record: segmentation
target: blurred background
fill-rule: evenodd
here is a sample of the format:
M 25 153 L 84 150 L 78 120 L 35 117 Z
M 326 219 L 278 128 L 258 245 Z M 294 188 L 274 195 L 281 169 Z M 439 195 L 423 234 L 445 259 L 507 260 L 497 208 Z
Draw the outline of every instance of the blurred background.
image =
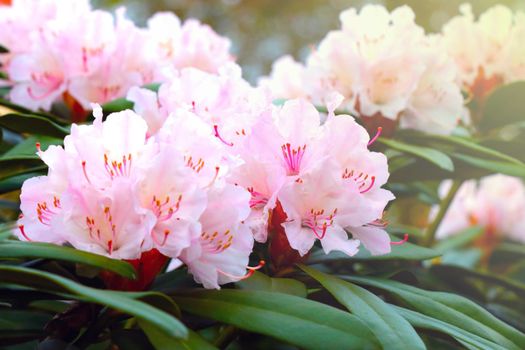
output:
M 124 5 L 128 8 L 129 15 L 139 24 L 144 25 L 150 15 L 158 11 L 173 11 L 181 18 L 194 17 L 212 26 L 217 32 L 230 38 L 233 45 L 232 49 L 244 71 L 244 77 L 254 83 L 259 76 L 268 74 L 275 59 L 286 54 L 291 54 L 297 59 L 303 59 L 312 47 L 329 31 L 339 27 L 338 13 L 349 7 L 359 8 L 368 3 L 376 3 L 383 4 L 390 10 L 402 5 L 408 5 L 415 11 L 417 22 L 429 32 L 438 31 L 448 19 L 458 14 L 459 6 L 466 0 L 385 0 L 381 1 L 363 0 L 195 0 L 158 0 L 154 1 L 136 0 L 97 0 L 93 2 L 96 7 L 113 8 Z M 496 4 L 503 4 L 516 10 L 520 9 L 525 11 L 525 0 L 471 0 L 476 15 Z

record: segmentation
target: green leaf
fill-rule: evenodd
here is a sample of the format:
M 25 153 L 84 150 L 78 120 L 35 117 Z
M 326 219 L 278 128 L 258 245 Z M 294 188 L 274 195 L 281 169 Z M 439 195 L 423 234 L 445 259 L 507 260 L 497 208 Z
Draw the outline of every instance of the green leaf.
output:
M 452 172 L 454 169 L 454 165 L 452 161 L 449 156 L 444 153 L 437 150 L 425 147 L 411 145 L 403 142 L 391 139 L 379 138 L 377 141 L 389 147 L 402 152 L 416 156 L 436 165 L 440 168 Z
M 46 169 L 45 164 L 35 155 L 30 156 L 24 155 L 25 156 L 7 157 L 0 157 L 0 178 L 1 180 L 26 173 Z
M 102 108 L 105 113 L 112 113 L 119 112 L 125 110 L 134 108 L 134 102 L 130 101 L 125 98 L 119 98 L 112 101 L 106 103 L 102 105 Z M 161 85 L 160 83 L 153 83 L 151 84 L 147 84 L 141 87 L 150 90 L 157 93 Z
M 482 158 L 479 158 L 459 153 L 451 154 L 452 157 L 465 163 L 471 166 L 483 169 L 488 170 L 492 173 L 499 173 L 508 175 L 513 176 L 525 178 L 525 166 L 507 162 L 495 161 Z
M 513 123 L 522 121 L 525 117 L 525 101 L 523 97 L 525 94 L 525 81 L 518 81 L 518 82 L 507 84 L 497 89 L 488 97 L 484 107 L 483 115 L 479 125 L 479 128 L 484 131 Z
M 197 350 L 217 350 L 217 348 L 205 340 L 197 333 L 190 330 L 189 331 L 187 340 L 178 339 L 174 337 L 170 337 L 160 331 L 153 325 L 145 321 L 138 321 L 139 325 L 145 333 L 152 344 L 157 350 L 175 350 L 179 349 L 190 350 L 194 349 Z
M 34 114 L 11 113 L 0 116 L 0 126 L 12 131 L 20 133 L 26 133 L 42 135 L 60 138 L 62 138 L 69 134 L 69 128 L 58 124 L 55 122 L 43 116 Z
M 20 189 L 24 181 L 32 177 L 39 176 L 43 175 L 43 171 L 47 168 L 43 167 L 40 172 L 33 172 L 16 175 L 0 180 L 0 194 L 6 193 Z
M 507 347 L 509 349 L 521 349 L 525 348 L 525 335 L 514 328 L 506 324 L 475 303 L 470 300 L 455 294 L 440 292 L 432 292 L 421 289 L 395 281 L 377 278 L 367 277 L 345 276 L 343 278 L 359 284 L 362 284 L 385 290 L 395 295 L 400 298 L 407 304 L 417 311 L 429 316 L 451 324 L 484 338 Z
M 112 271 L 128 278 L 136 278 L 135 268 L 125 261 L 112 259 L 104 256 L 83 251 L 68 247 L 53 244 L 37 242 L 25 242 L 10 240 L 0 241 L 0 258 L 40 258 L 67 261 L 97 267 L 101 269 Z
M 460 327 L 454 325 L 435 318 L 430 317 L 420 313 L 400 307 L 392 305 L 394 309 L 414 326 L 414 327 L 424 329 L 441 332 L 449 335 L 465 346 L 471 349 L 494 350 L 505 350 L 506 348 L 499 345 L 499 344 L 469 332 Z
M 272 278 L 264 274 L 257 271 L 249 278 L 235 283 L 240 289 L 249 290 L 255 290 L 288 294 L 306 298 L 307 294 L 307 287 L 301 282 L 293 279 L 285 278 Z
M 387 304 L 378 297 L 366 290 L 353 284 L 304 266 L 300 266 L 305 272 L 315 279 L 333 295 L 338 301 L 366 324 L 375 335 L 384 348 L 404 350 L 409 349 L 426 349 L 425 345 L 410 324 Z
M 464 153 L 473 156 L 483 158 L 493 158 L 497 160 L 508 162 L 520 165 L 525 165 L 522 161 L 513 157 L 480 144 L 476 140 L 465 137 L 450 135 L 429 134 L 418 131 L 410 130 L 405 130 L 397 134 L 399 137 L 407 142 L 425 146 L 437 149 L 452 156 L 456 152 Z
M 0 314 L 2 315 L 0 318 L 0 330 L 42 330 L 47 322 L 53 317 L 50 314 L 36 311 L 17 310 L 2 308 L 0 308 Z
M 431 259 L 441 256 L 439 251 L 413 244 L 409 242 L 398 245 L 392 245 L 390 254 L 380 255 L 372 255 L 365 249 L 360 249 L 356 255 L 351 257 L 341 252 L 334 251 L 329 254 L 325 254 L 321 249 L 312 253 L 307 261 L 310 264 L 320 263 L 330 261 L 338 260 L 361 261 L 376 261 L 399 260 L 412 260 L 419 261 Z M 395 236 L 391 236 L 392 240 L 399 240 Z
M 432 266 L 430 271 L 446 279 L 476 279 L 492 284 L 501 286 L 507 289 L 515 292 L 519 295 L 525 295 L 525 284 L 505 277 L 488 272 L 474 270 L 454 265 L 445 265 L 444 264 Z
M 0 280 L 5 283 L 10 283 L 69 296 L 73 296 L 77 299 L 102 305 L 104 305 L 150 323 L 168 335 L 173 337 L 184 338 L 188 337 L 188 330 L 181 322 L 167 313 L 134 298 L 144 297 L 144 293 L 128 293 L 106 290 L 101 290 L 85 286 L 63 277 L 46 272 L 22 267 L 0 265 Z
M 187 292 L 182 292 L 172 296 L 184 311 L 204 317 L 231 324 L 248 331 L 264 334 L 306 349 L 375 349 L 379 347 L 375 338 L 368 328 L 356 317 L 327 305 L 291 295 L 258 291 L 226 290 L 210 291 L 192 290 Z
M 439 241 L 433 248 L 438 251 L 443 253 L 451 250 L 461 248 L 469 244 L 478 237 L 484 232 L 484 227 L 474 226 L 468 228 L 461 231 L 456 234 L 452 235 L 446 239 Z
M 109 113 L 113 113 L 118 112 L 129 109 L 133 109 L 134 105 L 134 103 L 124 98 L 120 98 L 106 103 L 102 105 L 102 108 L 104 112 Z
M 32 135 L 27 138 L 9 150 L 1 156 L 0 155 L 0 160 L 6 158 L 12 158 L 22 156 L 30 156 L 36 159 L 36 143 L 38 142 L 43 150 L 45 150 L 51 145 L 61 145 L 64 139 L 52 137 L 39 135 Z

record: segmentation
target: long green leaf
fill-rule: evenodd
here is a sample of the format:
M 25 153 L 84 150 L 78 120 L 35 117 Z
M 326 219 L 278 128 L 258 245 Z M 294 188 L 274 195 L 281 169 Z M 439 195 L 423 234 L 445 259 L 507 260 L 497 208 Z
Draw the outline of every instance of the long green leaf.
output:
M 37 158 L 35 155 L 37 150 L 36 147 L 36 143 L 38 142 L 43 150 L 47 149 L 51 145 L 61 145 L 63 141 L 61 138 L 57 138 L 53 137 L 37 135 L 32 135 L 27 138 L 10 149 L 0 157 L 0 160 L 4 158 L 13 158 L 23 156 L 32 156 L 32 158 Z
M 0 158 L 0 179 L 5 179 L 14 176 L 47 168 L 45 165 L 36 155 L 32 156 L 24 155 L 23 156 L 9 157 L 4 157 Z
M 449 156 L 444 153 L 434 149 L 425 147 L 411 145 L 397 140 L 380 138 L 377 141 L 387 146 L 399 151 L 416 156 L 436 165 L 440 168 L 452 172 L 454 169 L 454 165 L 452 161 Z
M 156 350 L 217 350 L 217 348 L 205 340 L 198 334 L 190 330 L 189 329 L 188 338 L 185 340 L 168 336 L 159 330 L 153 325 L 145 321 L 138 321 L 138 323 L 147 336 L 150 342 L 152 343 Z
M 96 267 L 115 272 L 125 277 L 131 278 L 135 278 L 136 274 L 134 268 L 125 261 L 112 259 L 107 257 L 63 246 L 53 244 L 37 242 L 25 242 L 10 240 L 0 241 L 0 258 L 40 258 L 67 261 Z
M 237 282 L 236 285 L 242 289 L 247 290 L 256 290 L 272 292 L 289 294 L 305 298 L 307 295 L 307 288 L 303 283 L 297 280 L 288 278 L 272 278 L 260 272 L 255 272 L 250 278 Z
M 42 116 L 34 114 L 11 113 L 0 116 L 0 126 L 12 131 L 23 133 L 37 134 L 55 137 L 62 138 L 69 134 L 69 128 L 58 124 L 51 120 Z
M 136 299 L 132 297 L 140 297 L 141 293 L 127 293 L 105 290 L 101 290 L 81 285 L 69 279 L 46 272 L 31 269 L 22 267 L 0 265 L 0 280 L 5 283 L 10 283 L 29 287 L 50 292 L 73 296 L 77 299 L 107 306 L 114 309 L 134 316 L 138 319 L 151 323 L 170 336 L 181 338 L 186 338 L 188 335 L 188 330 L 181 322 L 167 313 Z
M 304 266 L 299 267 L 320 283 L 344 306 L 369 326 L 370 330 L 375 334 L 377 338 L 384 348 L 404 350 L 409 349 L 426 349 L 425 345 L 410 324 L 393 309 L 378 297 L 365 289 L 353 284 Z
M 394 294 L 417 311 L 429 316 L 454 325 L 479 336 L 507 347 L 509 349 L 521 349 L 525 348 L 525 335 L 514 328 L 506 324 L 475 303 L 470 300 L 455 294 L 440 292 L 433 292 L 424 290 L 395 281 L 370 277 L 344 276 L 343 278 L 359 284 L 362 284 L 382 289 Z
M 306 349 L 377 349 L 379 346 L 374 336 L 370 331 L 359 319 L 345 312 L 323 304 L 302 298 L 285 294 L 256 291 L 228 290 L 211 291 L 194 290 L 186 292 L 182 292 L 172 296 L 177 303 L 184 311 L 204 317 L 231 324 L 248 331 L 264 334 Z
M 494 342 L 467 331 L 462 328 L 435 318 L 430 317 L 420 313 L 407 309 L 393 305 L 391 306 L 415 327 L 418 328 L 441 332 L 451 336 L 465 346 L 475 349 L 488 350 L 505 350 L 506 348 Z
M 467 164 L 471 166 L 476 167 L 487 170 L 494 173 L 500 173 L 512 176 L 520 177 L 525 178 L 525 166 L 516 164 L 514 163 L 498 161 L 490 160 L 483 158 L 479 158 L 459 153 L 456 153 L 451 155 L 454 158 Z

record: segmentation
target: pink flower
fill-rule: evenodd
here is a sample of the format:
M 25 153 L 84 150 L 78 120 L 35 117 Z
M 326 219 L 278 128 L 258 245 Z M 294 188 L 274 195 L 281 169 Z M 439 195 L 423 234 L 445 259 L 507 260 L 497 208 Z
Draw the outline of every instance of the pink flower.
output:
M 128 96 L 135 104 L 135 110 L 143 112 L 150 126 L 150 134 L 154 134 L 170 113 L 182 109 L 190 112 L 198 116 L 209 125 L 209 129 L 225 144 L 235 143 L 237 139 L 241 138 L 249 132 L 259 116 L 271 107 L 271 99 L 265 90 L 253 88 L 241 76 L 241 69 L 234 64 L 230 64 L 220 69 L 219 74 L 211 74 L 192 68 L 184 69 L 168 83 L 161 85 L 156 99 L 150 91 L 142 89 L 133 89 Z
M 8 73 L 11 80 L 16 82 L 9 94 L 9 97 L 13 102 L 35 110 L 39 108 L 46 109 L 50 109 L 53 102 L 60 98 L 67 88 L 67 80 L 63 58 L 57 48 L 47 41 L 50 39 L 42 37 L 35 51 L 31 54 L 22 54 L 13 57 L 8 67 Z
M 148 20 L 148 27 L 152 40 L 157 44 L 158 57 L 170 66 L 176 69 L 180 69 L 188 67 L 193 67 L 211 73 L 217 73 L 219 68 L 230 62 L 234 61 L 233 56 L 229 52 L 231 44 L 228 39 L 220 36 L 210 27 L 193 19 L 187 19 L 182 26 L 179 19 L 172 13 L 162 12 L 156 14 Z
M 442 39 L 448 53 L 454 59 L 459 71 L 457 78 L 457 83 L 475 98 L 483 98 L 499 85 L 523 79 L 525 75 L 522 44 L 525 31 L 525 21 L 523 21 L 523 12 L 514 13 L 508 8 L 502 5 L 497 5 L 490 8 L 481 15 L 477 21 L 474 16 L 470 4 L 465 4 L 460 7 L 461 15 L 455 17 L 445 24 L 442 31 Z
M 202 283 L 205 288 L 219 288 L 219 284 L 237 281 L 245 277 L 248 264 L 253 245 L 253 237 L 243 222 L 248 216 L 250 209 L 249 204 L 250 194 L 238 186 L 226 185 L 222 187 L 215 187 L 208 192 L 208 205 L 200 220 L 202 226 L 201 233 L 188 248 L 184 250 L 180 257 L 183 262 L 187 264 L 190 272 L 198 283 Z
M 525 187 L 520 179 L 504 175 L 497 174 L 482 178 L 479 182 L 475 180 L 469 180 L 461 186 L 438 229 L 437 237 L 443 239 L 471 226 L 478 225 L 484 227 L 486 237 L 500 237 L 523 243 L 525 243 L 525 238 L 523 231 L 522 218 L 525 212 Z M 450 182 L 444 182 L 440 188 L 440 193 L 445 194 L 450 186 Z M 436 216 L 437 209 L 435 207 L 430 216 Z
M 377 255 L 390 251 L 389 236 L 382 230 L 363 229 L 374 225 L 381 218 L 386 204 L 394 198 L 390 192 L 381 188 L 388 178 L 387 162 L 384 155 L 367 151 L 369 136 L 350 116 L 333 116 L 333 110 L 338 104 L 331 104 L 327 122 L 321 126 L 319 113 L 311 104 L 303 100 L 291 100 L 275 111 L 272 117 L 262 118 L 253 131 L 238 148 L 238 153 L 245 162 L 233 170 L 232 181 L 246 187 L 251 194 L 252 217 L 248 221 L 257 240 L 266 241 L 268 214 L 280 203 L 287 219 L 282 224 L 291 247 L 303 255 L 309 251 L 316 239 L 320 239 L 327 253 L 338 246 L 349 255 L 356 254 L 359 241 L 349 241 L 345 229 L 355 229 L 356 235 L 362 235 L 367 248 Z M 376 240 L 366 235 L 380 236 Z

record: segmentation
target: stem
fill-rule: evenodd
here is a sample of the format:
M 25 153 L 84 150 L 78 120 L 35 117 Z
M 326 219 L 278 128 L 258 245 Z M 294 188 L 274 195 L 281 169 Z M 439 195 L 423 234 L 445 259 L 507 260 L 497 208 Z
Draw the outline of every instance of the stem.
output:
M 438 213 L 432 223 L 428 227 L 423 241 L 424 245 L 428 247 L 433 245 L 435 241 L 435 237 L 437 230 L 447 211 L 462 183 L 462 180 L 453 180 L 451 187 L 446 196 L 442 200 L 440 204 Z
M 220 349 L 226 349 L 231 342 L 238 336 L 239 330 L 238 328 L 232 325 L 228 325 L 222 330 L 217 338 L 214 342 L 214 345 Z

